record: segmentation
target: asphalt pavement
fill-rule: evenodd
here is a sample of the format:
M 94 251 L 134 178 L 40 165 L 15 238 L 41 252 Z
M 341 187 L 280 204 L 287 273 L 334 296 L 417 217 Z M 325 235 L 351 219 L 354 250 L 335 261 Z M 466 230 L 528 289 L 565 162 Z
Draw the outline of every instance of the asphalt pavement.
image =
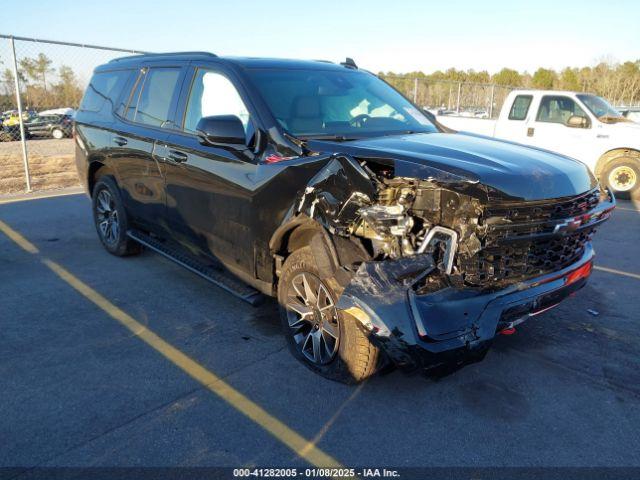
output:
M 638 335 L 640 296 L 640 214 L 630 202 L 621 202 L 613 217 L 596 235 L 597 266 L 587 287 L 555 309 L 526 323 L 512 336 L 500 336 L 485 360 L 437 381 L 395 372 L 375 377 L 359 387 L 344 386 L 316 376 L 292 358 L 282 337 L 274 301 L 254 308 L 151 251 L 128 259 L 111 256 L 100 245 L 91 220 L 89 199 L 78 194 L 0 204 L 0 222 L 20 236 L 17 240 L 0 231 L 0 467 L 25 468 L 67 466 L 94 467 L 309 466 L 326 457 L 348 467 L 557 466 L 575 467 L 640 466 L 640 341 Z M 64 269 L 72 277 L 66 277 L 51 265 Z M 22 239 L 35 248 L 28 252 Z M 157 337 L 140 334 L 147 329 Z M 192 374 L 199 367 L 204 377 Z

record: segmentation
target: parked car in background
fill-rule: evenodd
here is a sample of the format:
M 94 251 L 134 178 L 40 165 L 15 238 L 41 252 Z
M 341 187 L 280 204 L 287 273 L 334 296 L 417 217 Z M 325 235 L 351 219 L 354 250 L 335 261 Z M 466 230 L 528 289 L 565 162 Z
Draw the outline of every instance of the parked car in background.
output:
M 71 115 L 37 115 L 24 124 L 25 128 L 25 132 L 28 138 L 35 137 L 44 137 L 57 139 L 61 139 L 67 137 L 71 137 L 73 121 Z
M 365 379 L 389 361 L 404 369 L 436 369 L 445 364 L 457 366 L 482 359 L 496 334 L 513 332 L 514 326 L 553 307 L 584 286 L 590 274 L 594 255 L 590 240 L 596 228 L 609 217 L 616 202 L 581 162 L 550 152 L 442 128 L 396 90 L 371 73 L 360 70 L 350 58 L 340 65 L 317 61 L 218 57 L 210 53 L 145 54 L 114 60 L 96 69 L 75 118 L 76 162 L 81 181 L 91 197 L 95 229 L 105 249 L 118 257 L 138 253 L 144 244 L 253 304 L 259 292 L 278 298 L 283 331 L 294 355 L 309 368 L 331 379 L 354 383 Z
M 488 114 L 486 110 L 480 109 L 476 109 L 470 108 L 472 109 L 466 109 L 462 111 L 458 114 L 457 115 L 464 117 L 473 118 L 488 118 Z M 455 111 L 451 113 L 455 115 L 456 115 Z
M 10 110 L 2 113 L 2 125 L 9 127 L 15 126 L 19 125 L 19 114 L 17 110 Z M 33 118 L 37 115 L 35 111 L 29 110 L 25 110 L 22 114 L 23 122 L 26 122 Z
M 552 151 L 577 159 L 586 164 L 602 182 L 617 192 L 635 193 L 640 191 L 640 126 L 623 115 L 600 97 L 592 94 L 563 91 L 516 90 L 510 93 L 502 107 L 499 118 L 495 120 L 447 116 L 438 116 L 438 121 L 448 128 L 503 139 Z
M 437 116 L 442 115 L 455 115 L 458 113 L 454 110 L 447 110 L 447 109 L 443 107 L 437 108 L 423 107 L 423 110 L 431 112 L 432 114 Z

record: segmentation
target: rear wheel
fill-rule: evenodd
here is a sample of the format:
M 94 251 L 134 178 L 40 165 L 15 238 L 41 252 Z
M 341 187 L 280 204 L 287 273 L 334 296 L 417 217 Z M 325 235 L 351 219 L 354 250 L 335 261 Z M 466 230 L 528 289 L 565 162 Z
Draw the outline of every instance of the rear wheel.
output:
M 58 129 L 54 129 L 51 134 L 54 139 L 61 139 L 64 137 L 64 133 L 62 130 Z
M 327 378 L 345 383 L 357 383 L 366 379 L 376 372 L 380 355 L 378 348 L 372 343 L 353 317 L 340 311 L 336 307 L 335 279 L 321 278 L 311 248 L 305 247 L 292 253 L 284 263 L 278 286 L 278 297 L 280 308 L 282 325 L 292 353 L 309 368 Z
M 120 197 L 119 190 L 115 182 L 111 177 L 104 176 L 99 179 L 94 187 L 92 201 L 94 221 L 98 235 L 105 249 L 111 253 L 118 256 L 123 256 L 135 254 L 140 252 L 142 248 L 140 244 L 129 238 L 126 233 L 128 228 L 127 217 Z

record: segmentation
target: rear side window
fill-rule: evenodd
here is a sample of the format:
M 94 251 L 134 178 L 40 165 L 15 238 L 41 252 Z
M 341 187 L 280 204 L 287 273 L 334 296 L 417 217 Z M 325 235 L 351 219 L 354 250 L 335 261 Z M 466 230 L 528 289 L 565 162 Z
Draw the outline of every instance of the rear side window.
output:
M 82 100 L 79 110 L 84 111 L 99 112 L 108 101 L 112 108 L 124 85 L 130 73 L 130 70 L 119 70 L 117 71 L 101 72 L 94 74 Z
M 126 112 L 126 118 L 135 122 L 153 126 L 162 127 L 169 119 L 171 113 L 170 110 L 173 103 L 173 99 L 180 76 L 180 68 L 152 68 L 147 71 L 143 72 L 136 82 L 130 102 Z
M 533 97 L 530 95 L 518 95 L 515 99 L 511 108 L 508 119 L 511 120 L 517 120 L 521 121 L 526 119 Z

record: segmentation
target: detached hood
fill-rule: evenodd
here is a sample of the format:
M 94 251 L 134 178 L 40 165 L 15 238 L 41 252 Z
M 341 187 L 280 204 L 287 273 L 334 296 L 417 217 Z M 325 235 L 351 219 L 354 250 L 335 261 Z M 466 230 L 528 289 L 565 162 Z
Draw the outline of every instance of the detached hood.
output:
M 596 181 L 585 165 L 580 162 L 558 154 L 513 143 L 465 133 L 429 133 L 380 137 L 346 142 L 312 141 L 308 143 L 311 149 L 330 153 L 342 153 L 358 157 L 393 159 L 395 166 L 395 176 L 423 178 L 436 177 L 438 171 L 455 175 L 466 181 L 478 182 L 501 192 L 506 196 L 529 201 L 571 196 L 583 193 L 595 187 Z

